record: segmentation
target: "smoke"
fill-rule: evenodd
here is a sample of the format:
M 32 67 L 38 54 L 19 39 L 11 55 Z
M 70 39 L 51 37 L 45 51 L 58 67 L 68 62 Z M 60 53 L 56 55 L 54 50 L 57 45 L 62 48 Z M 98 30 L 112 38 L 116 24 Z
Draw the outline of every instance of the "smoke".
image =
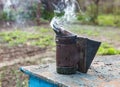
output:
M 30 7 L 35 3 L 37 3 L 41 1 L 39 0 L 2 0 L 4 7 L 3 5 L 3 10 L 7 15 L 7 19 L 14 20 L 16 25 L 16 26 L 21 27 L 25 26 L 26 24 L 27 26 L 26 18 L 30 18 L 29 17 L 32 13 Z
M 30 8 L 34 3 L 40 3 L 41 0 L 2 0 L 3 4 L 4 4 L 4 8 L 3 11 L 7 13 L 7 18 L 15 21 L 17 27 L 18 26 L 25 26 L 27 25 L 26 18 L 31 18 L 32 16 L 31 17 L 29 16 L 33 13 L 32 12 Z M 75 0 L 58 0 L 57 3 L 54 4 L 53 2 L 54 9 L 55 8 L 54 12 L 56 15 L 52 20 L 50 24 L 52 27 L 53 29 L 53 25 L 60 26 L 64 26 L 75 21 L 76 21 L 76 12 L 79 8 L 78 2 Z M 58 16 L 59 14 L 62 15 L 64 16 Z
M 78 2 L 75 0 L 60 0 L 58 4 L 57 5 L 53 4 L 55 8 L 54 13 L 57 14 L 63 14 L 63 16 L 59 16 L 55 15 L 55 16 L 52 20 L 50 24 L 53 29 L 55 25 L 56 26 L 59 27 L 69 25 L 67 24 L 75 22 L 77 18 L 76 17 L 76 11 L 79 10 L 80 10 L 80 8 Z

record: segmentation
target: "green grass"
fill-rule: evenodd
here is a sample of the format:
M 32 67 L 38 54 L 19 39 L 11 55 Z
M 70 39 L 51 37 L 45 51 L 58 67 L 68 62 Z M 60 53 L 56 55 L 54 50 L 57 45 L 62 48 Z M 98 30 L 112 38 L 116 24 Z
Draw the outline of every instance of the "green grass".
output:
M 27 44 L 37 46 L 43 47 L 50 46 L 54 46 L 55 44 L 53 38 L 54 36 L 49 32 L 51 32 L 50 29 L 39 28 L 39 30 L 37 30 L 37 33 L 27 32 L 21 30 L 17 30 L 10 32 L 1 32 L 0 35 L 1 39 L 0 42 L 3 43 L 8 44 L 8 46 L 14 46 L 22 44 Z
M 98 32 L 94 32 L 94 30 L 88 29 L 79 29 L 79 32 L 77 29 L 77 31 L 73 30 L 77 33 L 78 31 L 79 33 L 80 34 L 84 34 L 90 36 L 98 36 Z
M 120 15 L 114 15 L 116 16 L 112 15 L 108 14 L 110 15 L 99 15 L 97 20 L 99 25 L 106 26 L 119 26 L 120 28 Z
M 9 46 L 14 46 L 26 44 L 28 45 L 37 46 L 45 48 L 46 47 L 55 47 L 54 35 L 54 31 L 53 33 L 52 29 L 41 28 L 39 27 L 34 27 L 34 28 L 37 32 L 38 33 L 26 32 L 21 30 L 17 30 L 10 32 L 1 32 L 0 34 L 0 38 L 1 36 L 0 42 L 4 44 L 4 43 L 8 45 Z M 113 46 L 106 43 L 103 43 L 100 47 L 98 51 L 98 54 L 101 55 L 113 55 L 120 54 L 120 50 L 115 49 Z M 70 29 L 70 31 L 72 31 L 78 34 L 92 36 L 99 36 L 99 30 L 97 29 L 98 30 L 90 29 L 79 29 L 79 27 L 74 27 L 73 25 L 73 29 Z
M 99 55 L 116 55 L 120 54 L 120 50 L 115 49 L 113 46 L 106 43 L 102 43 L 102 44 L 99 49 L 98 52 Z
M 69 26 L 70 31 L 74 32 L 76 34 L 81 35 L 94 36 L 99 36 L 99 30 L 101 29 L 92 29 L 94 28 L 90 29 L 89 27 L 85 28 L 87 27 L 81 28 L 82 27 L 75 25 L 71 25 L 73 26 Z
M 97 16 L 99 17 L 96 19 L 96 23 L 101 26 L 113 26 L 120 27 L 120 15 L 106 14 L 102 14 Z M 83 24 L 94 24 L 92 20 L 91 22 L 91 17 L 88 15 L 78 15 L 78 20 Z

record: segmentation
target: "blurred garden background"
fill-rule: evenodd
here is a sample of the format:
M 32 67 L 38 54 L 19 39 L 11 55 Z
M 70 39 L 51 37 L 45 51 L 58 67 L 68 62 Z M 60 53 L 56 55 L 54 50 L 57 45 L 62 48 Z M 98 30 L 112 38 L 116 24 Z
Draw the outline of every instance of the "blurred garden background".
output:
M 77 0 L 80 6 L 81 10 L 82 11 L 78 13 L 78 20 L 83 24 L 91 24 L 103 26 L 114 26 L 119 27 L 120 25 L 120 12 L 119 7 L 120 9 L 120 3 L 119 5 L 120 1 L 118 0 Z M 26 1 L 26 4 L 24 2 L 24 0 L 23 0 L 18 4 L 23 4 L 23 2 L 25 6 L 26 5 L 26 8 L 24 10 L 19 8 L 20 9 L 16 9 L 16 3 L 12 3 L 10 4 L 11 6 L 11 10 L 9 12 L 9 16 L 6 10 L 5 12 L 4 6 L 4 2 L 3 4 L 2 0 L 0 2 L 0 20 L 3 21 L 15 21 L 17 13 L 18 14 L 22 14 L 22 17 L 28 20 L 37 20 L 38 23 L 39 19 L 47 21 L 50 21 L 54 15 L 53 10 L 54 12 L 54 8 L 52 4 L 53 3 L 57 3 L 57 0 L 37 0 L 40 2 L 35 2 L 35 0 Z M 5 0 L 3 1 L 8 1 L 6 0 Z
M 50 26 L 50 22 L 54 16 L 54 8 L 51 2 L 55 3 L 59 0 L 26 0 L 22 0 L 18 3 L 16 4 L 11 0 L 0 0 L 0 87 L 28 87 L 28 78 L 24 74 L 19 71 L 20 66 L 39 64 L 43 64 L 55 62 L 55 52 L 56 50 L 55 45 L 56 47 L 55 40 L 55 34 Z M 97 56 L 110 55 L 120 55 L 120 0 L 78 0 L 80 7 L 80 8 L 79 12 L 77 12 L 77 20 L 74 24 L 70 24 L 67 28 L 71 31 L 81 36 L 92 39 L 102 42 L 101 46 L 98 51 Z M 8 3 L 8 7 L 6 6 L 5 8 L 5 3 L 9 2 L 9 1 L 12 3 Z M 19 6 L 19 8 L 16 7 Z

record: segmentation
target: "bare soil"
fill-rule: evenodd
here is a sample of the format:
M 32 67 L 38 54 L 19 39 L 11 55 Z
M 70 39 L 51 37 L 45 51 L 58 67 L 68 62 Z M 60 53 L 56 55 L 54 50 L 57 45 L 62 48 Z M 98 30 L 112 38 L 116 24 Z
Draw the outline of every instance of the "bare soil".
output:
M 10 60 L 14 61 L 14 59 L 26 58 L 29 57 L 37 55 L 42 53 L 45 52 L 46 48 L 42 48 L 34 46 L 22 45 L 21 46 L 7 47 L 1 47 L 0 50 L 0 61 L 1 63 L 7 61 L 12 61 Z

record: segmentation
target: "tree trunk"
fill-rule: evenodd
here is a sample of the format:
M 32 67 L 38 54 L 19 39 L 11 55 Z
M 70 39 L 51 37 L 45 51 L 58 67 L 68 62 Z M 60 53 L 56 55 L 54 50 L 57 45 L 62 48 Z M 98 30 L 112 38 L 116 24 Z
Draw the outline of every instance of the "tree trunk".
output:
M 99 11 L 99 1 L 101 0 L 93 0 L 95 5 L 94 14 L 93 21 L 96 25 L 97 23 L 97 21 L 96 21 L 98 17 Z
M 40 21 L 41 13 L 41 8 L 40 10 L 41 6 L 41 2 L 40 1 L 37 5 L 36 18 L 37 25 L 40 25 Z

